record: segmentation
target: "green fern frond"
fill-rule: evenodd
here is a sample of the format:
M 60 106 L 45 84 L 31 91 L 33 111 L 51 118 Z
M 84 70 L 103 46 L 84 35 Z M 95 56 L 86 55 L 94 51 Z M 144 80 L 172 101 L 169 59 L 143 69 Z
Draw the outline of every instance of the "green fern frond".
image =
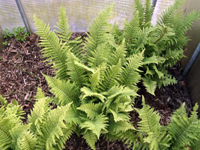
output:
M 97 136 L 91 131 L 90 130 L 86 131 L 83 135 L 84 140 L 85 139 L 87 143 L 90 147 L 91 149 L 96 150 L 95 146 L 96 140 L 97 142 Z
M 17 122 L 21 122 L 21 118 L 22 119 L 25 117 L 23 115 L 26 113 L 22 110 L 22 106 L 18 105 L 18 103 L 14 104 L 15 103 L 9 103 L 6 107 L 4 114 L 4 115 L 8 117 L 12 117 L 14 121 L 15 120 Z
M 116 65 L 121 59 L 121 63 L 124 64 L 125 63 L 125 59 L 127 51 L 125 43 L 125 40 L 123 40 L 121 44 L 117 46 L 115 51 L 112 53 L 110 58 L 109 59 L 109 63 L 113 65 Z
M 191 146 L 191 149 L 194 150 L 199 150 L 200 146 L 200 139 L 199 141 L 200 137 L 198 137 L 198 140 L 194 140 Z
M 86 98 L 87 97 L 93 97 L 97 98 L 102 102 L 104 102 L 106 98 L 105 96 L 100 93 L 97 93 L 92 91 L 88 88 L 87 87 L 83 87 L 82 89 L 81 87 L 82 95 L 80 98 L 82 99 L 82 100 Z
M 2 107 L 7 105 L 7 101 L 1 94 L 0 96 L 0 106 Z
M 92 75 L 91 73 L 89 80 L 91 84 L 90 85 L 91 89 L 95 91 L 99 91 L 97 92 L 102 91 L 100 90 L 102 81 L 105 79 L 105 73 L 107 69 L 107 66 L 109 66 L 105 63 L 104 62 L 101 66 L 100 65 Z
M 119 98 L 132 96 L 135 97 L 133 96 L 137 96 L 137 95 L 136 91 L 127 87 L 121 86 L 113 86 L 109 91 L 108 90 L 106 94 L 108 97 L 108 99 L 117 99 Z
M 66 145 L 66 141 L 70 138 L 75 129 L 75 126 L 67 124 L 67 129 L 63 129 L 62 133 L 63 131 L 63 136 L 57 139 L 56 144 L 54 147 L 54 149 L 63 150 L 64 149 Z
M 78 110 L 77 107 L 75 109 L 75 105 L 74 107 L 73 103 L 67 112 L 65 116 L 65 121 L 70 124 L 75 124 L 76 125 L 81 124 L 82 120 L 80 119 L 80 115 Z
M 138 54 L 136 53 L 140 52 L 145 49 L 145 46 L 148 42 L 149 33 L 154 29 L 152 28 L 144 28 L 138 32 L 138 36 L 135 41 L 134 43 L 134 47 L 131 49 L 130 50 L 130 55 L 134 54 Z
M 38 135 L 38 143 L 37 148 L 40 149 L 52 150 L 53 147 L 59 145 L 63 145 L 63 141 L 62 138 L 65 138 L 64 133 L 65 129 L 68 129 L 64 121 L 66 113 L 69 108 L 71 104 L 67 104 L 66 106 L 58 107 L 55 109 L 49 112 L 46 117 L 41 127 L 41 131 Z M 61 150 L 65 147 L 61 147 L 63 148 L 59 150 Z M 64 142 L 65 144 L 65 141 Z
M 103 63 L 104 63 L 108 62 L 111 55 L 111 47 L 107 44 L 102 44 L 98 46 L 97 46 L 96 50 L 92 51 L 91 53 L 91 57 L 88 58 L 88 62 L 89 66 L 93 67 L 94 68 L 98 67 L 99 66 Z
M 200 133 L 200 122 L 198 119 L 197 113 L 196 111 L 198 107 L 199 106 L 195 105 L 194 109 L 189 119 L 185 110 L 184 105 L 182 105 L 172 116 L 172 122 L 169 124 L 168 129 L 169 133 L 172 137 L 172 144 L 171 146 L 174 150 L 183 146 L 187 146 L 185 145 L 191 146 L 191 145 L 195 139 L 196 141 Z
M 152 17 L 153 13 L 153 8 L 151 4 L 153 2 L 151 0 L 147 0 L 145 1 L 144 14 L 144 18 L 145 26 L 150 26 L 151 24 Z
M 144 11 L 145 11 L 143 6 L 141 0 L 135 0 L 134 3 L 135 11 L 138 11 L 139 15 L 139 20 L 140 28 L 142 28 L 144 23 Z
M 45 95 L 41 88 L 38 87 L 37 90 L 37 92 L 34 98 L 37 100 L 44 98 L 45 98 Z
M 81 124 L 80 125 L 81 128 L 87 130 L 85 131 L 89 130 L 93 132 L 91 133 L 93 133 L 97 136 L 98 140 L 102 131 L 106 132 L 107 131 L 106 127 L 107 129 L 108 118 L 105 116 L 101 114 L 99 115 L 97 115 L 94 119 L 85 121 Z
M 118 109 L 120 110 L 121 108 L 125 108 L 122 112 L 127 112 L 131 109 L 126 105 L 130 105 L 129 106 L 133 103 L 132 102 L 130 97 L 136 97 L 137 95 L 136 91 L 127 87 L 119 86 L 113 86 L 110 90 L 105 93 L 108 98 L 107 99 L 105 103 L 104 102 L 103 110 L 107 109 L 105 110 L 108 112 L 109 112 L 111 108 L 118 111 Z M 119 105 L 123 105 L 125 107 L 123 107 Z
M 99 85 L 101 77 L 101 67 L 97 68 L 95 72 L 91 75 L 90 80 L 89 78 L 91 85 L 91 89 L 94 90 L 95 90 L 98 85 Z
M 37 98 L 37 102 L 35 103 L 34 108 L 31 112 L 31 115 L 28 115 L 28 122 L 30 125 L 30 131 L 34 133 L 41 132 L 40 129 L 42 125 L 42 123 L 44 119 L 46 116 L 46 115 L 50 110 L 48 106 L 49 104 L 48 98 L 45 97 L 43 91 L 42 93 L 41 89 L 38 89 L 36 97 Z
M 121 72 L 122 71 L 121 66 L 121 60 L 120 60 L 117 65 L 113 65 L 106 69 L 103 80 L 102 80 L 100 85 L 102 86 L 100 87 L 102 91 L 105 91 L 109 89 L 114 85 L 115 85 L 117 81 L 116 81 L 119 77 L 119 75 Z
M 81 38 L 82 37 L 78 37 L 74 39 L 73 39 L 69 41 L 68 40 L 67 46 L 68 44 L 71 49 L 71 52 L 78 58 L 82 60 L 85 60 L 85 51 L 83 47 L 83 42 Z
M 136 55 L 134 55 L 128 58 L 127 61 L 124 66 L 122 70 L 122 72 L 119 78 L 119 82 L 120 84 L 130 88 L 133 89 L 135 89 L 132 87 L 136 87 L 136 85 L 140 79 L 139 68 L 140 67 L 142 66 L 142 62 L 144 57 L 143 56 L 143 52 L 140 53 Z
M 157 82 L 152 80 L 151 77 L 147 76 L 144 77 L 146 78 L 142 78 L 143 82 L 143 84 L 145 87 L 147 91 L 148 92 L 153 95 L 155 95 L 155 93 L 154 93 L 156 89 L 157 85 Z
M 116 42 L 117 43 L 121 43 L 123 40 L 124 39 L 122 35 L 123 35 L 123 32 L 122 31 L 116 23 L 114 23 L 114 25 L 107 31 L 112 35 L 113 35 Z
M 125 37 L 126 41 L 126 42 L 130 43 L 134 43 L 134 42 L 136 39 L 139 33 L 140 28 L 139 13 L 140 12 L 136 11 L 135 10 L 134 15 L 130 22 L 129 23 L 125 23 L 124 28 L 123 36 Z
M 111 122 L 108 128 L 109 133 L 116 135 L 116 134 L 128 131 L 129 130 L 135 130 L 135 129 L 132 124 L 126 121 L 122 121 L 114 122 L 115 121 Z
M 173 77 L 170 75 L 166 73 L 163 80 L 161 80 L 162 84 L 159 85 L 159 81 L 158 83 L 158 87 L 161 88 L 161 85 L 167 86 L 170 85 L 177 84 L 177 80 Z
M 102 103 L 96 103 L 98 104 L 90 103 L 88 104 L 84 104 L 77 108 L 77 109 L 82 111 L 86 113 L 88 118 L 93 119 L 100 114 L 101 114 L 102 107 Z
M 82 45 L 82 41 L 81 37 L 78 37 L 72 40 L 70 40 L 70 38 L 72 34 L 72 32 L 69 25 L 68 20 L 67 14 L 66 12 L 66 8 L 64 7 L 60 7 L 59 20 L 58 25 L 57 23 L 57 28 L 56 32 L 58 33 L 58 37 L 64 42 L 68 42 L 65 44 L 70 47 L 72 52 L 76 55 L 76 57 L 83 59 L 84 57 Z
M 128 113 L 123 112 L 119 112 L 113 111 L 111 108 L 110 111 L 112 114 L 115 122 L 122 121 L 129 121 L 130 119 L 130 115 L 129 117 Z
M 138 124 L 139 132 L 144 132 L 148 135 L 144 138 L 144 141 L 150 143 L 149 148 L 150 146 L 150 150 L 159 149 L 159 143 L 158 139 L 160 135 L 160 133 L 161 127 L 159 123 L 160 119 L 160 116 L 154 111 L 149 106 L 145 105 L 145 101 L 143 97 L 142 102 L 143 100 L 143 108 L 141 109 L 136 109 L 136 110 L 139 114 L 139 118 L 140 116 L 141 120 Z
M 12 140 L 12 138 L 10 134 L 10 130 L 16 125 L 13 121 L 12 119 L 8 118 L 0 118 L 0 149 L 3 150 L 9 150 L 7 149 L 11 148 Z
M 92 53 L 97 47 L 99 45 L 107 41 L 105 40 L 104 36 L 106 33 L 106 29 L 109 27 L 108 22 L 107 22 L 110 16 L 110 14 L 112 10 L 113 6 L 111 6 L 109 7 L 100 13 L 96 19 L 94 20 L 92 24 L 90 24 L 88 31 L 89 33 L 87 38 L 86 39 L 87 42 L 85 44 L 85 48 L 89 56 L 91 55 L 91 51 Z
M 43 47 L 44 47 L 42 51 L 43 51 L 43 56 L 46 57 L 46 61 L 49 61 L 49 64 L 52 64 L 55 69 L 57 70 L 56 75 L 58 78 L 63 79 L 67 79 L 67 69 L 66 65 L 67 55 L 67 50 L 68 52 L 70 48 L 67 46 L 63 46 L 63 44 L 59 39 L 55 32 L 51 31 L 49 25 L 47 25 L 42 21 L 34 15 L 34 20 L 37 31 L 36 33 L 40 36 L 41 40 L 39 41 L 41 41 L 40 45 Z
M 21 138 L 19 143 L 20 147 L 21 150 L 35 150 L 36 149 L 36 145 L 38 141 L 37 142 L 37 138 L 34 136 L 35 135 L 28 131 L 24 133 L 22 138 Z
M 169 49 L 164 56 L 166 60 L 164 64 L 165 67 L 170 67 L 176 64 L 178 60 L 179 60 L 184 57 L 184 53 L 183 49 L 175 49 L 173 50 Z
M 24 133 L 26 133 L 29 127 L 29 125 L 17 124 L 9 131 L 12 138 L 12 143 L 11 148 L 15 150 L 20 149 L 19 141 L 24 137 Z
M 58 98 L 58 102 L 56 103 L 60 106 L 63 106 L 71 102 L 75 103 L 73 104 L 78 104 L 80 92 L 76 85 L 77 84 L 71 83 L 69 82 L 71 81 L 65 81 L 50 77 L 51 76 L 45 76 L 46 79 L 48 84 L 51 88 L 51 92 Z
M 120 132 L 116 134 L 114 134 L 108 133 L 104 135 L 105 139 L 109 141 L 115 141 L 119 140 L 123 142 L 128 148 L 132 146 L 132 145 L 137 139 L 136 140 L 137 136 L 135 132 L 135 130 L 128 130 L 124 132 Z
M 176 10 L 182 6 L 185 1 L 186 0 L 176 0 L 173 5 L 172 5 L 169 7 L 164 11 L 163 11 L 159 17 L 158 21 L 157 22 L 158 25 L 162 25 L 163 24 L 167 25 L 171 23 L 170 20 L 171 22 L 171 18 L 173 18 L 173 16 Z
M 176 34 L 177 42 L 178 47 L 177 48 L 181 49 L 186 45 L 188 41 L 188 37 L 186 35 L 187 31 L 190 30 L 194 22 L 198 20 L 199 18 L 200 20 L 200 12 L 194 11 L 193 11 L 189 13 L 184 17 L 183 12 L 181 15 L 178 19 L 179 20 L 178 22 L 176 16 L 178 16 L 177 14 L 174 18 L 174 30 Z
M 71 31 L 69 26 L 68 19 L 66 12 L 66 8 L 64 7 L 60 7 L 59 16 L 59 21 L 57 25 L 58 30 L 55 31 L 57 32 L 59 37 L 62 41 L 67 42 L 70 38 L 72 34 L 72 31 Z
M 82 67 L 81 66 L 76 64 L 76 62 L 81 63 L 79 59 L 71 52 L 69 50 L 67 57 L 67 64 L 66 62 L 68 69 L 67 74 L 69 75 L 71 80 L 79 86 L 82 86 L 86 78 L 85 77 L 86 70 Z

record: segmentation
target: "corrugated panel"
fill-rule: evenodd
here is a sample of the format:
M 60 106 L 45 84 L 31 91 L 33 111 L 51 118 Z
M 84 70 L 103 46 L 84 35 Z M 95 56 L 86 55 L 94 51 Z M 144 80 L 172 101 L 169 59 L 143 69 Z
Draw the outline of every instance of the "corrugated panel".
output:
M 188 85 L 192 100 L 193 103 L 199 102 L 198 103 L 200 106 L 200 55 L 198 55 L 198 56 L 190 70 L 187 75 L 187 85 Z M 185 67 L 186 66 L 191 57 L 199 43 L 200 39 L 200 20 L 196 22 L 192 28 L 188 33 L 189 38 L 191 39 L 188 44 L 187 49 L 184 54 L 188 57 L 184 59 L 183 58 L 182 63 Z M 184 13 L 187 14 L 192 11 L 195 10 L 199 11 L 200 9 L 200 1 L 198 0 L 187 0 L 184 7 Z M 199 111 L 200 114 L 200 109 L 198 109 Z
M 24 25 L 20 15 L 19 11 L 15 2 L 15 0 L 0 0 L 0 24 L 3 30 L 6 28 L 11 29 L 14 27 L 18 27 L 19 26 L 24 27 Z
M 94 0 L 42 0 L 38 1 L 26 0 L 22 0 L 22 4 L 30 25 L 33 30 L 34 28 L 33 19 L 32 17 L 34 13 L 47 23 L 49 23 L 51 27 L 55 26 L 55 24 L 58 20 L 58 14 L 60 5 L 61 6 L 65 6 L 68 14 L 69 19 L 69 23 L 73 31 L 78 32 L 82 31 L 86 31 L 89 25 L 92 21 L 98 14 L 99 12 L 107 7 L 113 3 L 114 3 L 115 6 L 113 16 L 114 19 L 111 21 L 115 21 L 122 26 L 124 18 L 128 19 L 132 16 L 133 12 L 133 4 L 134 0 L 100 0 L 102 1 Z
M 99 12 L 107 7 L 113 3 L 115 5 L 112 22 L 116 22 L 122 26 L 125 18 L 129 20 L 132 16 L 133 12 L 133 6 L 134 0 L 100 0 L 102 1 L 96 0 L 21 0 L 22 5 L 30 26 L 33 31 L 35 30 L 33 19 L 33 15 L 34 13 L 39 17 L 45 22 L 50 24 L 51 28 L 55 26 L 58 19 L 59 6 L 65 6 L 68 14 L 70 26 L 74 32 L 82 32 L 86 31 L 89 25 L 98 14 Z M 4 30 L 5 27 L 10 28 L 20 26 L 24 26 L 18 9 L 14 0 L 1 0 L 0 5 L 0 22 Z M 168 6 L 172 4 L 175 0 L 158 0 L 155 10 L 152 23 L 155 23 L 157 15 Z M 146 0 L 142 0 L 143 2 Z
M 157 20 L 157 16 L 158 18 L 160 14 L 161 15 L 163 11 L 175 2 L 175 0 L 157 0 L 157 2 L 154 12 L 152 20 L 152 22 L 155 26 Z

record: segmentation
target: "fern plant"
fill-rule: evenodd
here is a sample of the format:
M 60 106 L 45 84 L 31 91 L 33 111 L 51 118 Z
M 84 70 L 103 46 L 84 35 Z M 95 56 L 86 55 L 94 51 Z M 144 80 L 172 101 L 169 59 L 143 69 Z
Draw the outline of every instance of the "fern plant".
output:
M 33 110 L 31 111 L 31 115 L 28 116 L 28 123 L 23 123 L 21 119 L 22 119 L 24 113 L 19 105 L 15 102 L 8 104 L 5 99 L 1 97 L 0 118 L 0 149 L 3 150 L 9 150 L 7 149 L 16 150 L 61 150 L 65 147 L 65 143 L 72 133 L 74 128 L 72 125 L 66 122 L 66 115 L 69 108 L 70 104 L 63 106 L 57 108 L 52 110 L 49 105 L 49 99 L 44 97 L 44 93 L 39 89 L 36 97 L 37 101 L 34 106 Z
M 175 83 L 175 81 L 166 71 L 167 67 L 173 64 L 172 61 L 176 62 L 179 58 L 172 57 L 183 57 L 177 54 L 180 50 L 183 54 L 183 49 L 174 48 L 177 42 L 172 42 L 172 39 L 176 39 L 178 35 L 173 27 L 164 22 L 168 12 L 164 13 L 160 20 L 163 20 L 163 23 L 158 23 L 155 27 L 151 25 L 152 8 L 149 0 L 147 0 L 144 7 L 139 0 L 135 0 L 135 4 L 136 8 L 134 17 L 130 22 L 125 24 L 124 30 L 120 30 L 117 25 L 112 26 L 108 22 L 113 6 L 109 7 L 99 14 L 99 15 L 90 26 L 88 30 L 88 36 L 84 44 L 79 37 L 73 40 L 70 39 L 72 33 L 69 27 L 65 8 L 60 8 L 59 22 L 55 31 L 51 31 L 49 26 L 42 21 L 38 17 L 34 16 L 34 20 L 38 35 L 41 37 L 40 44 L 43 48 L 43 55 L 46 59 L 56 70 L 55 77 L 45 76 L 54 98 L 47 97 L 55 104 L 62 107 L 71 103 L 67 115 L 66 123 L 72 124 L 76 127 L 75 132 L 83 137 L 91 148 L 95 150 L 95 144 L 101 135 L 108 140 L 122 140 L 127 143 L 131 143 L 137 138 L 135 134 L 135 129 L 130 121 L 130 113 L 133 109 L 132 105 L 137 94 L 137 83 L 142 79 L 144 84 L 149 92 L 153 94 L 156 86 L 166 85 L 170 83 Z M 197 18 L 198 13 L 194 12 L 192 16 L 194 15 L 193 19 L 188 19 L 189 21 L 182 20 L 186 22 L 187 30 L 193 21 Z M 178 2 L 172 8 L 172 16 L 175 16 L 177 8 Z M 167 58 L 168 54 L 170 60 L 168 63 Z M 150 140 L 152 137 L 146 138 Z
M 184 104 L 172 114 L 171 118 L 171 122 L 168 123 L 167 126 L 161 126 L 159 122 L 160 121 L 160 117 L 158 113 L 153 110 L 150 106 L 146 105 L 144 99 L 143 100 L 143 108 L 141 109 L 136 109 L 138 113 L 141 120 L 138 124 L 138 132 L 139 136 L 138 140 L 135 140 L 134 143 L 133 150 L 143 150 L 141 149 L 150 150 L 173 150 L 186 149 L 184 150 L 191 148 L 192 150 L 195 149 L 199 149 L 200 135 L 199 137 L 200 129 L 200 121 L 197 114 L 198 105 L 196 104 L 193 109 L 190 116 L 188 118 L 188 114 L 187 114 L 185 109 Z
M 136 0 L 134 5 L 135 9 L 133 17 L 129 22 L 125 22 L 123 30 L 119 30 L 119 28 L 116 24 L 110 31 L 114 36 L 117 43 L 121 43 L 125 39 L 127 49 L 127 53 L 130 55 L 139 53 L 144 50 L 144 58 L 142 70 L 142 74 L 141 72 L 143 83 L 149 93 L 153 94 L 157 86 L 160 88 L 163 84 L 164 86 L 176 83 L 175 78 L 168 74 L 167 68 L 171 67 L 177 63 L 180 59 L 184 57 L 183 50 L 186 45 L 188 41 L 188 37 L 186 36 L 186 32 L 190 29 L 194 21 L 198 20 L 200 17 L 200 13 L 195 11 L 190 12 L 188 15 L 184 16 L 181 7 L 185 0 L 176 0 L 175 3 L 162 13 L 158 18 L 157 24 L 154 27 L 151 23 L 151 20 L 153 12 L 153 9 L 151 5 L 151 0 L 146 0 L 144 6 L 141 2 L 141 0 Z
M 141 80 L 139 67 L 142 67 L 143 55 L 143 51 L 137 54 L 132 55 L 128 55 L 126 46 L 125 39 L 119 44 L 116 43 L 113 35 L 107 32 L 110 27 L 108 21 L 113 5 L 102 11 L 90 26 L 86 40 L 86 41 L 83 45 L 80 38 L 70 40 L 71 32 L 69 28 L 68 21 L 65 8 L 60 8 L 59 22 L 58 22 L 56 31 L 51 31 L 49 26 L 34 15 L 34 19 L 37 30 L 37 34 L 41 37 L 40 44 L 43 48 L 42 52 L 47 61 L 52 64 L 56 71 L 55 77 L 45 76 L 52 93 L 54 97 L 49 99 L 58 106 L 63 107 L 71 103 L 69 110 L 66 114 L 68 116 L 66 122 L 75 126 L 76 126 L 75 132 L 83 137 L 91 148 L 95 150 L 95 144 L 100 136 L 110 140 L 117 140 L 115 139 L 127 140 L 131 137 L 126 133 L 134 133 L 135 129 L 130 121 L 130 116 L 129 114 L 133 109 L 132 105 L 134 101 L 133 100 L 137 95 L 137 83 Z

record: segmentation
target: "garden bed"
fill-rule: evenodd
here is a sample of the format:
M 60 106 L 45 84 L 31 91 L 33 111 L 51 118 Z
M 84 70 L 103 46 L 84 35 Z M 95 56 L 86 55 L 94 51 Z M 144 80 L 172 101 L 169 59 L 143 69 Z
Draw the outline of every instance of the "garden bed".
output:
M 38 44 L 39 37 L 33 34 L 28 37 L 26 41 L 21 43 L 17 41 L 13 38 L 7 41 L 8 45 L 4 47 L 0 55 L 0 95 L 3 95 L 8 101 L 12 101 L 15 99 L 22 105 L 24 110 L 29 113 L 33 106 L 34 102 L 34 97 L 36 93 L 37 87 L 41 87 L 45 91 L 46 95 L 51 95 L 49 89 L 45 80 L 42 74 L 50 75 L 53 76 L 54 72 L 50 65 L 43 62 L 44 60 L 41 53 L 41 49 Z M 170 74 L 172 74 L 178 81 L 176 85 L 172 85 L 165 87 L 161 87 L 161 89 L 156 89 L 155 96 L 151 95 L 147 93 L 144 87 L 139 84 L 140 89 L 139 91 L 140 95 L 144 95 L 146 101 L 150 106 L 155 108 L 160 113 L 161 117 L 161 124 L 166 125 L 167 122 L 170 121 L 170 116 L 172 112 L 181 106 L 181 104 L 185 102 L 187 107 L 187 111 L 191 111 L 192 105 L 186 82 L 183 76 L 181 75 L 183 70 L 180 63 L 177 63 L 176 65 L 169 69 Z M 77 150 L 90 149 L 86 143 L 83 138 L 79 137 L 74 134 L 67 142 L 66 149 Z M 96 144 L 97 149 L 121 150 L 128 149 L 122 142 L 118 142 L 110 143 L 102 139 Z M 138 116 L 135 111 L 131 113 L 133 123 L 136 125 L 138 120 Z M 137 98 L 135 101 L 135 107 L 141 108 L 141 99 Z M 83 38 L 86 36 L 84 33 L 77 33 L 72 35 L 75 37 L 79 35 Z

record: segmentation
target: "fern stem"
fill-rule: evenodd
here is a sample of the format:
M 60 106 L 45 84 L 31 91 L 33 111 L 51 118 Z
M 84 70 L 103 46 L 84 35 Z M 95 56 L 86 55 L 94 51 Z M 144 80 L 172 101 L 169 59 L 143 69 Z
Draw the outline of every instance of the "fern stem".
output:
M 154 43 L 155 44 L 157 44 L 164 36 L 167 32 L 167 30 L 168 29 L 164 28 L 164 31 L 161 35 Z

